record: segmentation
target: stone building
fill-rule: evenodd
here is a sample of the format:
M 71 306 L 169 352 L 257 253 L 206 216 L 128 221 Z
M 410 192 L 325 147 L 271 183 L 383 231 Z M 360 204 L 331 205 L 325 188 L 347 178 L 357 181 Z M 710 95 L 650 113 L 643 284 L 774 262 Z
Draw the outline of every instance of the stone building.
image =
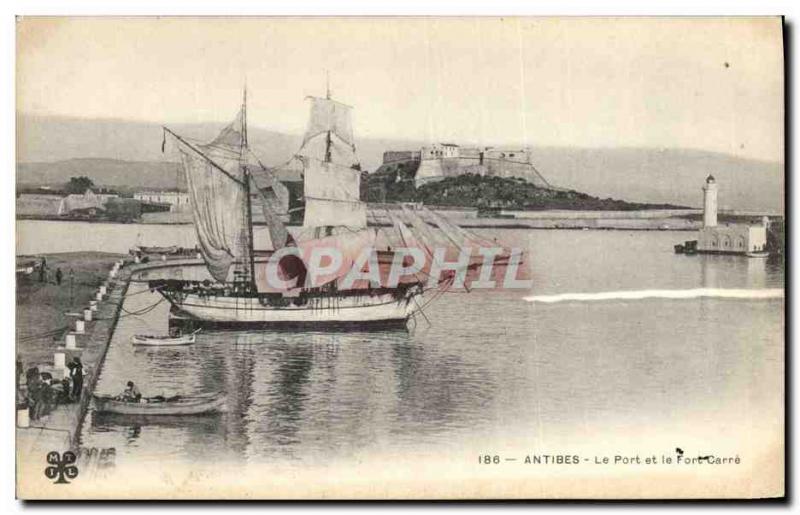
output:
M 415 187 L 449 177 L 467 174 L 508 178 L 518 177 L 543 188 L 551 188 L 550 185 L 532 164 L 529 149 L 519 148 L 463 147 L 450 143 L 441 143 L 421 147 L 420 151 L 384 151 L 383 164 L 377 172 L 402 169 L 406 170 L 413 169 Z

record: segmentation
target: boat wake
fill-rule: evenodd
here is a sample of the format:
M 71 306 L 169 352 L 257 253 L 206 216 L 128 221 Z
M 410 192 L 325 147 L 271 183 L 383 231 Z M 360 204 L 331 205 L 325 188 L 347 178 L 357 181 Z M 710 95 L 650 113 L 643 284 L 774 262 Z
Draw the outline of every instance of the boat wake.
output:
M 656 290 L 641 290 L 583 293 L 568 293 L 552 295 L 530 296 L 524 298 L 525 301 L 539 303 L 553 303 L 575 301 L 584 302 L 614 300 L 637 300 L 653 298 L 676 299 L 694 299 L 703 297 L 741 299 L 775 299 L 784 297 L 784 290 L 780 288 L 750 289 L 696 288 L 696 289 Z

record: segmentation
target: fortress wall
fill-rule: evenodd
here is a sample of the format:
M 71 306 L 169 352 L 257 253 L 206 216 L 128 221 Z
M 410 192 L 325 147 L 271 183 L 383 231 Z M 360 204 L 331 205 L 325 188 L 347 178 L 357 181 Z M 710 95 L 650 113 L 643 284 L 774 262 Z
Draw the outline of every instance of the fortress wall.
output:
M 385 164 L 392 163 L 398 161 L 420 160 L 420 151 L 386 151 L 383 155 L 383 163 Z
M 442 160 L 436 159 L 425 159 L 421 161 L 415 177 L 415 187 L 419 188 L 423 184 L 437 180 L 441 180 L 444 176 L 442 166 L 441 167 Z
M 488 175 L 508 178 L 511 177 L 520 177 L 530 180 L 535 174 L 530 164 L 504 160 L 486 159 L 484 163 L 488 170 Z
M 445 158 L 440 160 L 440 164 L 442 171 L 443 177 L 454 177 L 460 175 L 464 173 L 461 169 L 460 164 L 460 160 L 457 158 Z
M 384 165 L 402 162 L 416 161 L 420 163 L 415 179 L 416 187 L 431 181 L 447 177 L 453 177 L 470 173 L 483 176 L 493 176 L 505 178 L 518 177 L 540 187 L 549 188 L 547 181 L 538 173 L 529 160 L 529 153 L 527 149 L 487 149 L 442 145 L 427 146 L 418 151 L 388 151 L 384 153 Z

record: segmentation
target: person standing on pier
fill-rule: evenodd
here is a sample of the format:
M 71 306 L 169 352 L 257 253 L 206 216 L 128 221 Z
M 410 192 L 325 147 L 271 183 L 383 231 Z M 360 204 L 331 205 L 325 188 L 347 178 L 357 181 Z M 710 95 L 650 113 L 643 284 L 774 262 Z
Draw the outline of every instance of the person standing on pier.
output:
M 64 377 L 61 382 L 61 388 L 58 392 L 58 398 L 57 403 L 58 405 L 67 404 L 71 403 L 73 400 L 71 396 L 70 389 L 70 380 L 68 377 Z
M 40 374 L 41 381 L 40 382 L 34 411 L 35 415 L 32 419 L 36 420 L 40 419 L 44 416 L 48 416 L 55 406 L 57 401 L 55 391 L 51 384 L 52 380 L 52 374 L 45 372 Z
M 26 371 L 26 383 L 27 403 L 29 408 L 30 420 L 38 420 L 41 383 L 41 376 L 38 367 L 32 367 Z
M 40 263 L 38 275 L 39 275 L 39 282 L 45 282 L 46 276 L 46 258 L 42 257 Z
M 57 285 L 61 285 L 63 274 L 60 268 L 57 268 L 56 270 L 55 277 Z
M 83 366 L 80 358 L 75 356 L 69 366 L 70 370 L 70 377 L 72 381 L 72 396 L 77 402 L 81 398 L 83 382 Z
M 24 373 L 22 360 L 17 359 L 16 362 L 16 384 L 15 384 L 17 400 L 17 404 L 23 404 L 24 400 L 21 390 L 21 380 Z

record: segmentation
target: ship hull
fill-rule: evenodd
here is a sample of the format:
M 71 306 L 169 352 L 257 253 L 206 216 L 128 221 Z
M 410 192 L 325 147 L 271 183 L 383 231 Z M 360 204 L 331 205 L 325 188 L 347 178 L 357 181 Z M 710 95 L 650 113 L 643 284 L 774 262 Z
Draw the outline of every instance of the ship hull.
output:
M 302 306 L 289 305 L 280 307 L 262 304 L 257 297 L 213 296 L 204 296 L 193 294 L 174 296 L 168 292 L 161 292 L 174 306 L 170 323 L 222 329 L 271 328 L 280 329 L 303 328 L 333 330 L 402 328 L 418 308 L 417 293 L 399 299 L 390 294 L 369 296 L 321 297 Z

